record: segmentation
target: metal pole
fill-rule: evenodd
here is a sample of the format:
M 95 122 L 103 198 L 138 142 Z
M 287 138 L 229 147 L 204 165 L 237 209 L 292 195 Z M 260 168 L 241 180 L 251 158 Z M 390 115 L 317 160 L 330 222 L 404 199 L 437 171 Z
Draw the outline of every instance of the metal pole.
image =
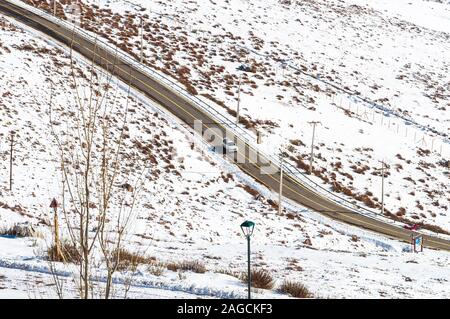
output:
M 143 61 L 143 19 L 144 18 L 140 17 L 141 21 L 140 29 L 141 33 L 141 37 L 140 50 L 140 62 L 142 65 Z
M 53 1 L 54 7 L 53 5 L 54 9 L 53 7 L 54 11 L 54 15 L 56 18 L 57 13 L 56 0 Z
M 315 130 L 317 122 L 312 122 L 313 127 L 313 131 L 311 147 L 310 162 L 309 174 L 312 174 L 313 168 L 313 164 L 314 148 Z
M 239 123 L 240 114 L 240 96 L 241 88 L 241 84 L 242 72 L 239 77 L 238 88 L 238 95 L 237 110 L 236 121 L 236 125 L 240 124 Z
M 250 258 L 250 236 L 247 236 L 248 250 L 248 299 L 251 299 L 251 275 Z
M 279 195 L 279 200 L 278 204 L 279 208 L 279 215 L 283 214 L 282 213 L 282 198 L 283 180 L 283 157 L 280 151 L 280 170 Z
M 382 171 L 381 169 L 382 175 L 382 214 L 384 217 L 384 160 L 382 163 Z

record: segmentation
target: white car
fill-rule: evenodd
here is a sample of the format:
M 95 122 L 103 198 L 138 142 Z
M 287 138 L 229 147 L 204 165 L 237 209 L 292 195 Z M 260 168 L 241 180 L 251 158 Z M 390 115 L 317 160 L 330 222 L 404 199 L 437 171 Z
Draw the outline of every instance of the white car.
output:
M 231 153 L 236 153 L 238 149 L 238 148 L 235 143 L 235 142 L 226 138 L 224 138 L 221 147 L 219 147 L 220 151 L 221 151 L 226 154 Z M 215 150 L 218 148 L 216 147 L 213 149 Z

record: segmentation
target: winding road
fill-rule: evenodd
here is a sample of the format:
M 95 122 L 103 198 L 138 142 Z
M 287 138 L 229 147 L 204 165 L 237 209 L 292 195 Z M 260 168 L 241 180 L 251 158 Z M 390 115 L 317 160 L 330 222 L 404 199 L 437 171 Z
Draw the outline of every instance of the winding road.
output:
M 241 170 L 272 190 L 279 192 L 280 170 L 278 166 L 273 174 L 265 174 L 262 170 L 271 161 L 255 150 L 255 146 L 248 143 L 241 137 L 232 133 L 223 122 L 219 121 L 211 114 L 201 109 L 176 90 L 149 75 L 134 64 L 114 54 L 70 29 L 22 7 L 5 0 L 0 0 L 0 12 L 42 32 L 74 50 L 108 71 L 113 71 L 114 75 L 143 93 L 162 107 L 172 113 L 188 125 L 193 128 L 196 120 L 202 121 L 202 130 L 217 129 L 236 139 L 238 145 L 245 145 L 245 147 L 239 147 L 238 156 L 244 159 L 243 163 L 235 163 Z M 384 221 L 364 215 L 332 200 L 323 194 L 307 186 L 300 180 L 287 172 L 283 173 L 283 196 L 301 205 L 334 219 L 363 228 L 406 242 L 411 242 L 412 232 Z M 424 246 L 430 248 L 450 251 L 450 241 L 433 236 L 423 234 Z

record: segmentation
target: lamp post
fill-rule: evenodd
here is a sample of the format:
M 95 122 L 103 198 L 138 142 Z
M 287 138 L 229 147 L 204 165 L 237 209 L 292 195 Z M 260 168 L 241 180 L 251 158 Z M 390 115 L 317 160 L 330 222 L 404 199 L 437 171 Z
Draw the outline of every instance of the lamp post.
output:
M 252 236 L 255 225 L 255 223 L 251 221 L 245 221 L 240 226 L 244 235 L 247 239 L 248 250 L 247 254 L 248 258 L 248 299 L 251 299 L 251 277 L 250 256 L 250 237 Z

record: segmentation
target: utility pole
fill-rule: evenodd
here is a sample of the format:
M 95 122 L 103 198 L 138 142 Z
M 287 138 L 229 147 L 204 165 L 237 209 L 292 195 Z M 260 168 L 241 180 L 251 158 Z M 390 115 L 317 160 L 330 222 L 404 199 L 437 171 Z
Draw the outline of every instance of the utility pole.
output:
M 311 121 L 313 122 L 309 122 L 309 124 L 313 125 L 313 131 L 311 147 L 310 162 L 309 173 L 311 176 L 313 169 L 313 164 L 314 158 L 313 160 L 314 154 L 314 144 L 315 134 L 316 126 L 317 124 L 321 124 L 321 122 L 317 121 Z
M 283 158 L 281 150 L 280 151 L 280 173 L 279 190 L 279 199 L 278 203 L 279 209 L 279 215 L 283 214 L 282 213 L 282 199 L 283 181 Z
M 237 125 L 239 124 L 240 114 L 240 97 L 241 87 L 242 73 L 240 73 L 238 85 L 238 96 L 237 107 L 236 124 Z
M 12 191 L 13 175 L 13 161 L 14 143 L 14 135 L 15 135 L 14 131 L 11 131 L 10 134 L 10 167 L 9 186 L 9 190 Z
M 56 0 L 53 0 L 53 7 L 54 15 L 56 18 L 57 15 L 57 11 Z
M 140 20 L 140 31 L 141 35 L 140 50 L 140 62 L 142 65 L 143 61 L 143 57 L 144 59 L 143 52 L 143 18 L 141 15 Z
M 381 189 L 381 212 L 383 216 L 385 212 L 384 203 L 384 193 L 385 172 L 387 168 L 386 164 L 385 164 L 384 160 L 380 162 L 382 163 L 381 169 L 377 169 L 380 171 L 381 171 L 382 182 Z
M 381 194 L 382 200 L 382 207 L 381 209 L 383 217 L 384 215 L 384 185 L 385 173 L 384 175 L 385 169 L 385 164 L 383 160 L 382 162 L 382 166 L 381 170 L 382 178 L 382 196 Z

